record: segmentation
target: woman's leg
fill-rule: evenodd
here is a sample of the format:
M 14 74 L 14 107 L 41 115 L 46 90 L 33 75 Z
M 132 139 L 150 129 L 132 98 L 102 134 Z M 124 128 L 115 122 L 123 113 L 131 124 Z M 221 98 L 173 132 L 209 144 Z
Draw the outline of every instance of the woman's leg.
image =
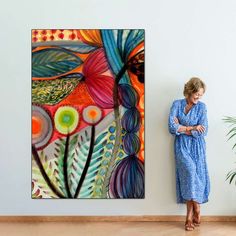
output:
M 187 201 L 186 204 L 187 208 L 187 212 L 185 226 L 185 230 L 190 231 L 192 231 L 194 229 L 194 225 L 192 220 L 193 218 L 193 210 L 194 210 L 193 206 L 193 202 L 191 201 Z
M 198 202 L 194 201 L 192 201 L 193 203 L 193 222 L 195 226 L 200 226 L 200 204 Z

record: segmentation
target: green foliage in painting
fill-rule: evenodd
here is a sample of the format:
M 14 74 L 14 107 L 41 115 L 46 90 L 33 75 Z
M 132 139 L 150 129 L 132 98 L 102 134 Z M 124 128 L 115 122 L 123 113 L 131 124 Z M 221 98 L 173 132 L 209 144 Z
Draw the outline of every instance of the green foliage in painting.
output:
M 77 77 L 73 78 L 69 78 L 65 77 L 52 80 L 40 80 L 32 81 L 32 102 L 35 103 L 43 105 L 54 105 L 58 103 L 71 93 L 79 83 L 82 77 L 79 73 Z
M 66 73 L 74 69 L 82 64 L 83 62 L 79 57 L 69 51 L 58 48 L 48 48 L 42 50 L 36 51 L 32 53 L 32 76 L 37 78 L 58 76 Z
M 33 192 L 32 198 L 41 198 L 46 195 L 46 197 L 54 198 L 58 198 L 57 197 L 51 190 L 47 184 L 40 171 L 37 165 L 33 165 L 32 170 L 34 177 L 32 180 L 33 189 L 37 189 Z M 55 170 L 52 163 L 44 153 L 42 150 L 40 154 L 40 159 L 42 163 L 44 169 L 46 173 L 52 182 L 52 183 L 56 184 L 55 174 Z

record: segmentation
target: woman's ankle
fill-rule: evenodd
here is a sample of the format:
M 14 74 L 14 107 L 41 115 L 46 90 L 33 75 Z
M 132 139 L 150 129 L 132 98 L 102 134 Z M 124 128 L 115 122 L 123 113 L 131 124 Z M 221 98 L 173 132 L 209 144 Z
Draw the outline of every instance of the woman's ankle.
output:
M 193 200 L 192 199 L 193 207 L 194 211 L 196 212 L 200 212 L 200 204 L 197 202 Z

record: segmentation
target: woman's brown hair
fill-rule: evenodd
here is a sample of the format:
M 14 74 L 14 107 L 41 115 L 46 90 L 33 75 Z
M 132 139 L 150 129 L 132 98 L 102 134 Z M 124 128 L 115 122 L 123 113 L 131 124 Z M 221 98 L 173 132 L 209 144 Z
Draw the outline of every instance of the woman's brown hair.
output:
M 196 77 L 192 77 L 184 86 L 184 90 L 183 93 L 185 97 L 191 96 L 192 94 L 198 92 L 201 87 L 204 91 L 205 93 L 206 87 L 206 86 L 204 82 L 200 79 Z

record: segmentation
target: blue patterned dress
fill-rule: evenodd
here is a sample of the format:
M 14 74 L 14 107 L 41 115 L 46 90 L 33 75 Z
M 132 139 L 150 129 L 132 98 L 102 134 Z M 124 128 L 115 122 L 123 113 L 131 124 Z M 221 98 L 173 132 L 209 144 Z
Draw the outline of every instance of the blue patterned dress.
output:
M 199 203 L 204 203 L 208 201 L 208 197 L 210 189 L 210 185 L 208 172 L 206 160 L 206 145 L 204 137 L 207 133 L 208 129 L 208 125 L 206 105 L 202 102 L 199 101 L 197 104 L 193 105 L 187 114 L 185 114 L 185 107 L 187 103 L 186 99 L 180 99 L 173 102 L 170 112 L 168 126 L 169 124 L 169 132 L 175 136 L 174 149 L 175 153 L 176 173 L 176 187 L 177 203 L 186 203 L 186 200 L 193 200 Z M 177 131 L 181 125 L 186 126 L 190 126 L 203 125 L 205 128 L 205 132 L 201 133 L 197 131 L 191 131 L 191 135 L 187 135 Z M 180 124 L 175 124 L 174 117 L 178 118 Z

